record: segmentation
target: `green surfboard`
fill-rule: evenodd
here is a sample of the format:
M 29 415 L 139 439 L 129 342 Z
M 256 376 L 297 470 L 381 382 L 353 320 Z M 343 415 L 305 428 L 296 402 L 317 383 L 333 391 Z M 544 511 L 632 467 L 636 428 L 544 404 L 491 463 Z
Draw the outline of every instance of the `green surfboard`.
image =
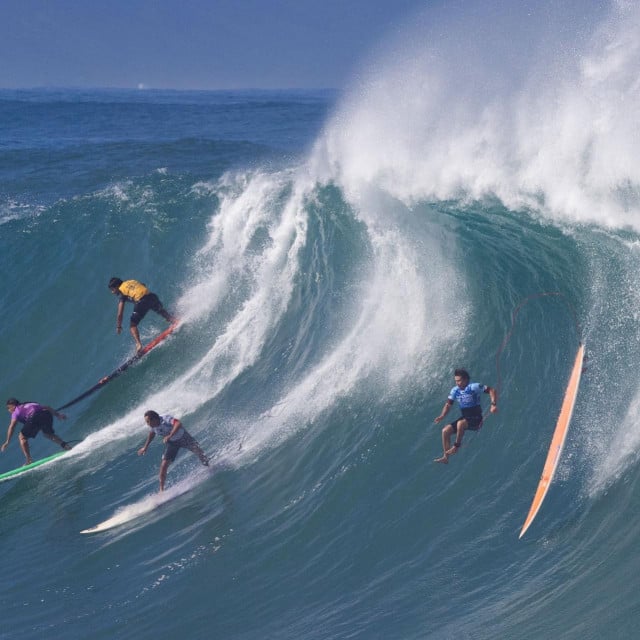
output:
M 31 463 L 0 474 L 0 482 L 13 479 L 36 468 L 54 460 L 69 452 L 64 450 L 38 460 Z

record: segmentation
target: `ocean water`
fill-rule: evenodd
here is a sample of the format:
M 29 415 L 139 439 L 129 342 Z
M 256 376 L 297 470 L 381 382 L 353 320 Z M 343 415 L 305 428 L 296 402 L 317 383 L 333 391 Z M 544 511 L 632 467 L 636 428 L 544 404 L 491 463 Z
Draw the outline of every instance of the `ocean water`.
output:
M 0 484 L 2 564 L 0 639 L 190 639 L 331 640 L 631 638 L 640 622 L 637 488 L 640 484 L 637 368 L 640 361 L 640 163 L 639 9 L 631 3 L 570 6 L 542 3 L 502 12 L 490 1 L 479 14 L 458 5 L 412 17 L 398 38 L 381 44 L 346 91 L 184 92 L 42 89 L 0 92 L 0 256 L 3 277 L 0 387 L 5 395 L 61 407 L 131 356 L 133 340 L 115 332 L 116 301 L 105 286 L 111 276 L 142 279 L 183 322 L 178 332 L 103 389 L 69 408 L 55 428 L 65 440 L 80 440 L 69 455 L 12 482 Z M 469 369 L 474 380 L 500 387 L 499 409 L 446 466 L 432 462 L 441 453 L 439 414 L 459 365 Z M 589 357 L 557 475 L 536 521 L 521 540 L 517 539 L 541 472 L 579 340 Z M 214 460 L 217 471 L 209 473 L 186 451 L 170 466 L 166 495 L 156 496 L 162 445 L 155 441 L 141 458 L 147 408 L 176 415 Z M 23 459 L 15 437 L 0 458 L 0 472 L 18 466 Z M 124 523 L 104 533 L 81 536 L 80 532 L 118 513 Z M 140 325 L 144 342 L 167 326 L 152 312 Z M 31 444 L 35 459 L 56 448 L 40 435 Z

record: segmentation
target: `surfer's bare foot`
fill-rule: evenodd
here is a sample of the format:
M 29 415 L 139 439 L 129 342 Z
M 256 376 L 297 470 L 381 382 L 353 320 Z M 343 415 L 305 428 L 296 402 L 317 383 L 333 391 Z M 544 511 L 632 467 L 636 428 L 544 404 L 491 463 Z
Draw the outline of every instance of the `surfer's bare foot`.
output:
M 444 456 L 434 459 L 434 462 L 445 464 L 448 464 L 448 455 L 446 454 L 442 455 Z
M 23 466 L 27 466 L 28 465 L 33 463 L 31 462 L 33 462 L 31 458 L 29 458 L 24 464 Z

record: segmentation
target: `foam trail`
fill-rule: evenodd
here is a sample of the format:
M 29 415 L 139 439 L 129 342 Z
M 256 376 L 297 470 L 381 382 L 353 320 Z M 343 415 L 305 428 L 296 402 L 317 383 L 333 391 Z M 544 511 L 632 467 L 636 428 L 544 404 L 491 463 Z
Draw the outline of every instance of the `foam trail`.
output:
M 137 519 L 144 515 L 149 514 L 160 506 L 185 493 L 190 490 L 199 483 L 192 477 L 178 482 L 162 492 L 157 492 L 146 496 L 136 502 L 119 507 L 110 517 L 98 524 L 79 532 L 85 534 L 97 533 L 120 527 Z
M 266 266 L 260 263 L 276 260 L 284 246 L 276 247 L 270 257 L 265 257 L 261 251 L 252 249 L 258 233 L 268 231 L 271 240 L 287 243 L 287 235 L 295 230 L 295 208 L 300 206 L 300 198 L 304 196 L 302 189 L 297 190 L 297 201 L 290 203 L 283 219 L 279 220 L 278 207 L 286 198 L 293 176 L 290 172 L 270 173 L 257 173 L 236 175 L 226 174 L 213 188 L 221 200 L 219 211 L 213 218 L 209 226 L 210 235 L 203 247 L 198 251 L 196 268 L 197 276 L 179 303 L 182 314 L 186 321 L 196 321 L 206 317 L 216 309 L 238 282 L 254 281 L 266 275 Z
M 213 272 L 222 271 L 223 275 L 209 279 L 207 272 L 202 282 L 189 291 L 185 305 L 204 300 L 207 308 L 199 310 L 210 312 L 222 297 L 221 290 L 228 292 L 232 282 L 236 288 L 238 280 L 244 282 L 248 291 L 247 297 L 237 302 L 237 311 L 213 342 L 211 347 L 195 366 L 176 382 L 174 386 L 200 389 L 206 399 L 213 397 L 244 370 L 256 361 L 268 337 L 285 311 L 290 300 L 295 276 L 299 270 L 298 255 L 306 240 L 306 215 L 304 211 L 304 201 L 308 193 L 306 184 L 301 181 L 294 182 L 289 193 L 290 178 L 287 174 L 271 175 L 258 174 L 238 196 L 223 201 L 220 212 L 213 220 L 211 237 L 201 253 L 214 265 Z M 251 247 L 257 229 L 266 229 L 269 237 L 260 251 L 254 251 Z M 216 293 L 210 298 L 202 291 L 212 286 Z
M 467 319 L 468 311 L 463 303 L 457 301 L 449 283 L 460 276 L 454 266 L 442 256 L 437 242 L 428 237 L 416 242 L 409 229 L 402 227 L 403 218 L 412 216 L 375 189 L 364 189 L 352 201 L 354 215 L 366 224 L 371 250 L 371 264 L 359 296 L 355 299 L 350 323 L 342 338 L 324 356 L 321 361 L 285 392 L 273 408 L 259 416 L 257 424 L 242 442 L 246 454 L 270 441 L 277 442 L 332 407 L 338 399 L 353 393 L 366 381 L 369 394 L 374 389 L 383 396 L 395 393 L 410 379 L 421 378 L 420 385 L 428 377 L 425 370 L 441 350 L 454 341 Z M 314 167 L 315 160 L 312 156 L 309 166 Z

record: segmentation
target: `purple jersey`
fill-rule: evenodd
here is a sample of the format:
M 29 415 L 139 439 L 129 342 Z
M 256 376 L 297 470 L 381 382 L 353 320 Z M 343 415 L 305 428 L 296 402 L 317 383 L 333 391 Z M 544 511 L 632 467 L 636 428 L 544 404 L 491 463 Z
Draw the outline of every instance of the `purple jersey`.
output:
M 24 424 L 33 417 L 36 412 L 40 411 L 45 409 L 41 404 L 30 402 L 32 403 L 24 403 L 17 406 L 11 415 L 13 420 L 16 420 L 21 423 Z

